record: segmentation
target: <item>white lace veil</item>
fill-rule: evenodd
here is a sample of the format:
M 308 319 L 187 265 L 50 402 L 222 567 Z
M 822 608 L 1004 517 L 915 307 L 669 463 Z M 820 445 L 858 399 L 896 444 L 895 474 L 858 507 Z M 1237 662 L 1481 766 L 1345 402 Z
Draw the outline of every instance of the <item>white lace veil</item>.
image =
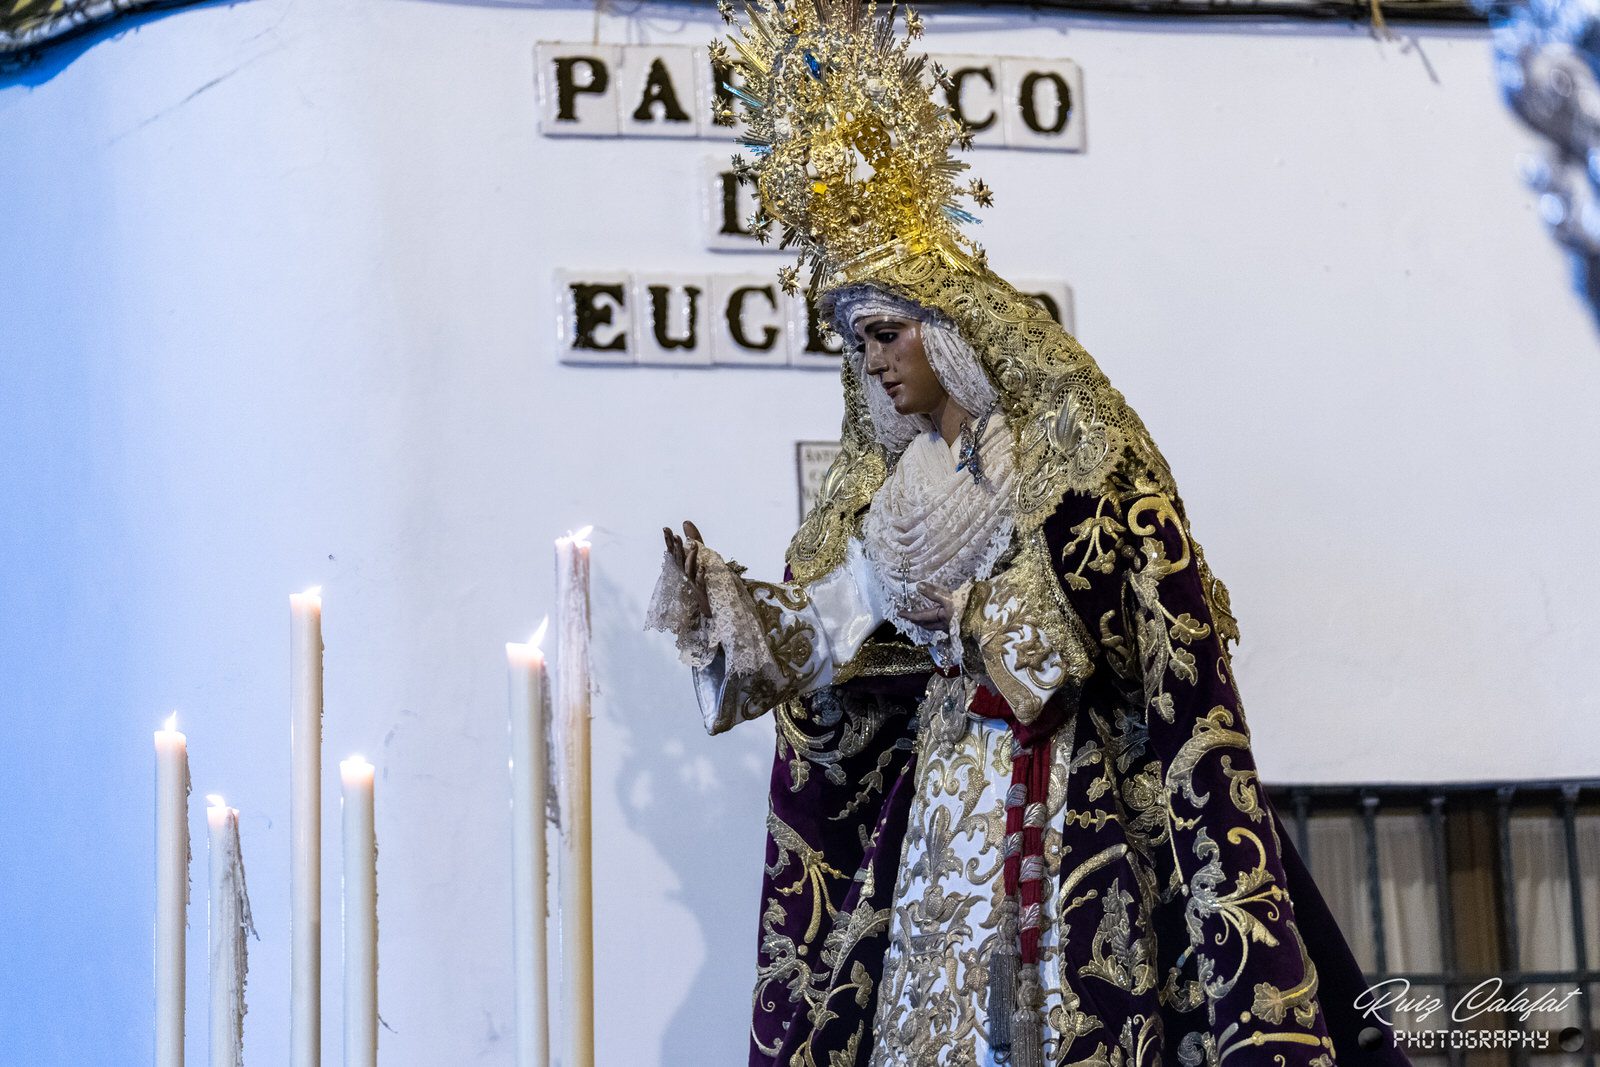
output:
M 966 412 L 978 416 L 994 407 L 998 396 L 982 367 L 977 354 L 944 315 L 870 285 L 857 285 L 841 290 L 833 299 L 835 330 L 845 339 L 847 355 L 860 378 L 878 442 L 897 455 L 918 435 L 933 426 L 926 415 L 903 415 L 897 412 L 879 380 L 866 372 L 864 355 L 854 335 L 854 323 L 869 315 L 889 315 L 920 323 L 927 360 L 947 392 Z

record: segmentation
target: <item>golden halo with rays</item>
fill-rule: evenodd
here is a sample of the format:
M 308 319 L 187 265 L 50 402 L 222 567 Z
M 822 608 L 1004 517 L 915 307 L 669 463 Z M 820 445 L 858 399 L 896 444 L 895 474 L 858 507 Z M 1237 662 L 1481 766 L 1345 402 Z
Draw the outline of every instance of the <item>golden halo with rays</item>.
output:
M 776 224 L 781 232 L 780 246 L 797 249 L 800 263 L 778 273 L 786 293 L 798 291 L 800 269 L 809 266 L 812 294 L 870 278 L 903 260 L 931 255 L 949 269 L 978 272 L 986 265 L 982 249 L 961 231 L 961 224 L 979 221 L 960 204 L 963 197 L 988 207 L 993 195 L 983 181 L 961 181 L 968 164 L 953 157 L 953 148 L 970 146 L 971 133 L 932 96 L 945 74 L 910 51 L 910 42 L 921 35 L 921 16 L 904 8 L 905 36 L 895 34 L 900 5 L 858 0 L 749 0 L 734 34 L 711 45 L 712 61 L 737 73 L 739 83 L 725 86 L 744 112 L 743 155 L 734 157 L 740 178 L 754 182 L 760 206 L 752 228 L 765 241 Z M 735 121 L 731 107 L 722 106 L 715 117 L 726 125 Z M 729 4 L 723 0 L 723 18 L 738 23 Z

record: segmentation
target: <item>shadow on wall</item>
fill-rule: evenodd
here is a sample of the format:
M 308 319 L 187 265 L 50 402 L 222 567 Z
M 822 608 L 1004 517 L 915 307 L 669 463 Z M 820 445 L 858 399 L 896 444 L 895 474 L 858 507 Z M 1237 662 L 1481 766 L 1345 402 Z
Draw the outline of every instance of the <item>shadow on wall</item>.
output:
M 679 888 L 665 898 L 693 915 L 706 949 L 696 974 L 661 973 L 657 980 L 664 994 L 684 997 L 664 1030 L 658 1063 L 665 1065 L 743 1061 L 755 975 L 760 883 L 764 853 L 766 800 L 774 743 L 771 730 L 749 723 L 713 739 L 704 733 L 687 668 L 678 661 L 671 637 L 642 628 L 649 590 L 624 589 L 595 572 L 597 599 L 612 609 L 596 615 L 595 647 L 613 662 L 595 672 L 604 681 L 605 703 L 622 738 L 622 763 L 616 782 L 618 804 L 635 830 L 652 843 L 674 875 Z
M 153 812 L 151 731 L 170 706 L 165 680 L 151 679 L 144 664 L 149 616 L 160 592 L 145 585 L 130 546 L 129 495 L 117 472 L 133 435 L 111 395 L 121 367 L 88 321 L 67 314 L 50 320 L 48 350 L 28 342 L 30 306 L 22 296 L 23 347 L 0 358 L 0 458 L 0 674 L 0 723 L 5 723 L 7 764 L 0 782 L 0 1065 L 137 1063 L 149 1051 L 150 923 L 154 908 L 150 840 Z M 64 278 L 82 271 L 72 258 L 79 245 L 69 241 L 30 252 L 29 269 L 42 278 Z M 102 174 L 76 177 L 86 219 L 105 219 L 111 199 Z

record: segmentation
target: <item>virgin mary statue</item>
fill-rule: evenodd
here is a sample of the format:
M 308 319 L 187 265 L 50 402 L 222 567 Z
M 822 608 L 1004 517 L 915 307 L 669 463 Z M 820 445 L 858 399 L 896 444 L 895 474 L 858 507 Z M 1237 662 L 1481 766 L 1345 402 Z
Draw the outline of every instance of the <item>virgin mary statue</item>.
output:
M 1366 983 L 1260 787 L 1228 650 L 1238 635 L 1223 585 L 1210 573 L 1164 459 L 1141 422 L 1082 347 L 1035 303 L 998 277 L 958 227 L 972 220 L 957 197 L 988 206 L 990 191 L 951 156 L 967 132 L 930 98 L 931 72 L 895 27 L 895 14 L 845 0 L 762 0 L 715 58 L 736 69 L 745 118 L 743 174 L 756 184 L 762 216 L 810 266 L 812 291 L 844 340 L 842 449 L 788 553 L 784 582 L 758 581 L 702 543 L 695 528 L 672 534 L 648 622 L 675 635 L 712 735 L 768 713 L 777 724 L 749 1063 L 779 1067 L 989 1065 L 1310 1067 L 1407 1063 L 1381 1020 L 1361 1017 L 1353 1004 Z

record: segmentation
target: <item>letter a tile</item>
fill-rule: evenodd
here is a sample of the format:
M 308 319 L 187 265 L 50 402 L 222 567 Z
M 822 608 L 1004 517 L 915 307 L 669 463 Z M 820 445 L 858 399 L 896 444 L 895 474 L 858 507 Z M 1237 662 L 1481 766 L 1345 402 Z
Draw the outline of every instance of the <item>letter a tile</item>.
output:
M 697 77 L 699 72 L 698 50 L 687 46 L 632 46 L 622 52 L 618 113 L 621 131 L 625 136 L 694 138 L 698 135 Z

